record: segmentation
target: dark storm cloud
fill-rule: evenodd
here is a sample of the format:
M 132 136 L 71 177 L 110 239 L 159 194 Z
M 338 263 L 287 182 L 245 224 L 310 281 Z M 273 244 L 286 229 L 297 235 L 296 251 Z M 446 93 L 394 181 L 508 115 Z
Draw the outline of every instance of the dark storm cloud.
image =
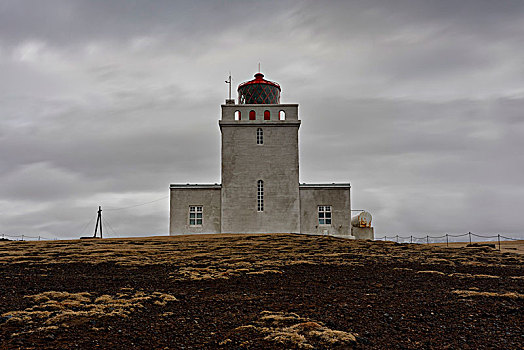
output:
M 117 46 L 126 41 L 137 37 L 148 36 L 154 37 L 173 48 L 179 49 L 184 55 L 200 54 L 213 47 L 213 43 L 218 34 L 233 29 L 239 33 L 250 33 L 252 22 L 263 22 L 275 12 L 284 8 L 284 2 L 267 2 L 268 7 L 261 4 L 234 1 L 225 3 L 214 1 L 174 1 L 170 0 L 150 2 L 120 0 L 106 1 L 94 1 L 88 0 L 72 1 L 52 0 L 47 2 L 35 1 L 7 1 L 0 10 L 0 37 L 4 43 L 15 45 L 22 41 L 36 39 L 52 43 L 57 46 L 72 47 L 95 41 L 108 42 Z
M 351 181 L 353 207 L 372 211 L 378 235 L 386 233 L 464 231 L 521 233 L 518 213 L 524 205 L 522 139 L 524 132 L 524 47 L 523 2 L 511 1 L 304 1 L 227 2 L 205 1 L 49 1 L 3 1 L 0 11 L 0 231 L 77 237 L 100 205 L 109 208 L 127 207 L 167 196 L 169 183 L 220 182 L 220 135 L 217 124 L 221 104 L 226 94 L 225 78 L 231 69 L 235 85 L 250 78 L 260 61 L 267 78 L 278 81 L 283 87 L 282 102 L 300 103 L 301 181 L 314 182 Z M 109 223 L 121 235 L 167 233 L 168 199 L 135 208 L 106 212 Z
M 10 41 L 15 42 L 37 38 L 53 42 L 59 45 L 67 45 L 77 42 L 96 40 L 116 40 L 130 38 L 136 35 L 150 32 L 154 33 L 156 29 L 166 26 L 180 26 L 187 25 L 191 20 L 187 14 L 191 9 L 198 10 L 189 2 L 164 1 L 153 4 L 146 2 L 112 1 L 51 1 L 46 2 L 36 1 L 18 1 L 4 2 L 0 15 L 2 32 L 9 35 Z

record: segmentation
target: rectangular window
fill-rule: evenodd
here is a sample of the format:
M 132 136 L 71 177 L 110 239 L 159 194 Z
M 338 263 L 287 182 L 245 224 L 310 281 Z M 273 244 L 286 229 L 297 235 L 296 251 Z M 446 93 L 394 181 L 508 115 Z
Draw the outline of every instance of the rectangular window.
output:
M 259 212 L 263 212 L 264 210 L 264 187 L 262 179 L 257 182 L 257 211 Z
M 260 128 L 258 128 L 257 131 L 257 145 L 262 145 L 263 143 L 263 130 Z
M 189 209 L 189 225 L 192 226 L 202 226 L 203 220 L 203 207 L 201 206 L 190 206 Z
M 319 225 L 331 225 L 332 221 L 332 215 L 331 206 L 324 205 L 318 207 L 318 221 Z

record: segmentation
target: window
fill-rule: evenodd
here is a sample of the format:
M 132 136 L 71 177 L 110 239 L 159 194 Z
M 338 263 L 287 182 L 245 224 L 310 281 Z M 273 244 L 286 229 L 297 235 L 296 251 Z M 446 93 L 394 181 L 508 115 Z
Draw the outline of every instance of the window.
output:
M 319 225 L 331 225 L 332 221 L 331 210 L 331 206 L 319 206 L 318 209 L 318 221 Z
M 235 110 L 235 120 L 241 120 L 241 112 L 237 110 L 236 112 Z
M 263 200 L 264 192 L 264 184 L 262 180 L 258 180 L 257 185 L 257 211 L 259 212 L 263 212 L 264 210 L 264 198 Z
M 203 220 L 203 207 L 201 206 L 190 206 L 189 209 L 189 225 L 192 226 L 202 226 Z
M 263 130 L 260 128 L 258 128 L 257 131 L 257 145 L 262 145 L 263 143 Z
M 285 110 L 284 112 L 283 110 L 279 112 L 279 120 L 285 120 Z
M 264 120 L 270 120 L 270 113 L 267 109 L 265 112 L 264 110 Z
M 256 114 L 254 110 L 251 110 L 249 113 L 249 120 L 256 120 Z

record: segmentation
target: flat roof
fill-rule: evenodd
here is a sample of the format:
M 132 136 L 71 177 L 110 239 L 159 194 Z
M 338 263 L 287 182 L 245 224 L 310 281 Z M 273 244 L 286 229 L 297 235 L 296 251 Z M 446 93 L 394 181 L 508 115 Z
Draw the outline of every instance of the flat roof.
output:
M 300 182 L 299 187 L 304 188 L 308 187 L 309 188 L 351 188 L 350 183 L 317 183 L 313 184 L 301 183 Z M 187 184 L 170 184 L 170 188 L 181 188 L 185 189 L 189 188 L 208 189 L 221 189 L 221 184 L 191 184 Z
M 225 107 L 231 108 L 238 107 L 258 107 L 262 108 L 267 107 L 297 107 L 300 105 L 297 103 L 281 103 L 277 104 L 223 104 L 220 106 Z
M 218 183 L 212 184 L 191 184 L 187 183 L 189 184 L 170 184 L 170 189 L 178 188 L 185 189 L 219 189 L 221 188 L 221 184 L 216 184 Z
M 349 188 L 351 187 L 350 183 L 320 183 L 312 184 L 301 183 L 300 182 L 299 187 L 321 188 Z

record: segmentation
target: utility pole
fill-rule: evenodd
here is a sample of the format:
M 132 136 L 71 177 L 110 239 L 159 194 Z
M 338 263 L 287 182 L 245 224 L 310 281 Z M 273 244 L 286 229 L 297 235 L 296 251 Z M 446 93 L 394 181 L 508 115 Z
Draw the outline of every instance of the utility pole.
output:
M 95 230 L 93 238 L 96 238 L 98 227 L 100 227 L 100 238 L 103 238 L 102 231 L 102 211 L 101 206 L 99 206 L 97 220 L 95 227 Z

